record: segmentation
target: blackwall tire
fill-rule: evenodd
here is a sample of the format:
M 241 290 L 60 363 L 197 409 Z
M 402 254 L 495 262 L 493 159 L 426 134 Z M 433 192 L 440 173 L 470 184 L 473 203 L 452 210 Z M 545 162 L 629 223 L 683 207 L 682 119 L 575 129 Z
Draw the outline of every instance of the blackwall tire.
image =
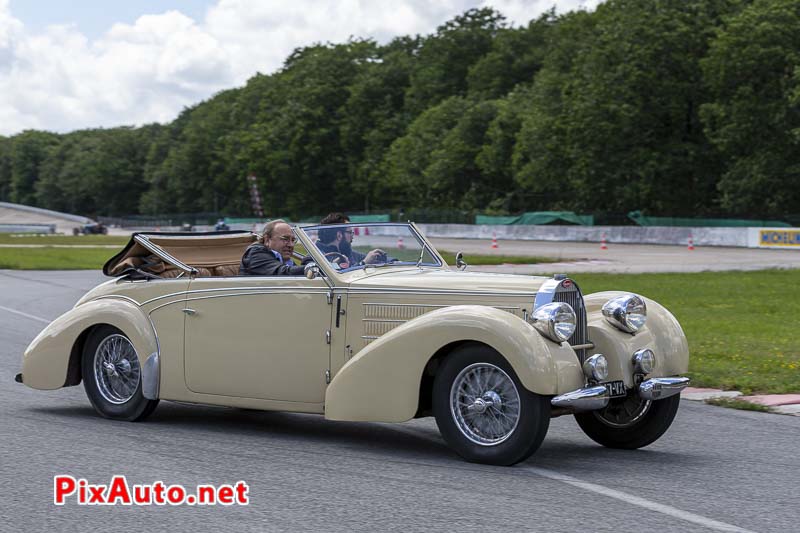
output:
M 463 458 L 468 461 L 478 463 L 509 466 L 525 460 L 538 449 L 548 430 L 551 412 L 549 398 L 531 392 L 524 388 L 509 363 L 499 353 L 484 345 L 470 344 L 458 348 L 447 356 L 438 371 L 434 380 L 432 396 L 433 410 L 440 431 L 447 444 Z
M 633 394 L 624 399 L 611 401 L 607 407 L 601 410 L 576 414 L 576 421 L 586 435 L 596 442 L 609 448 L 628 449 L 636 449 L 644 447 L 658 440 L 670 427 L 676 415 L 680 402 L 680 395 L 675 395 L 665 399 L 654 401 L 641 400 L 637 395 Z
M 135 350 L 129 339 L 119 330 L 111 326 L 99 326 L 91 332 L 84 347 L 82 358 L 82 375 L 85 391 L 95 410 L 104 417 L 117 420 L 134 421 L 142 420 L 151 414 L 158 404 L 158 400 L 149 400 L 142 395 L 141 367 Z

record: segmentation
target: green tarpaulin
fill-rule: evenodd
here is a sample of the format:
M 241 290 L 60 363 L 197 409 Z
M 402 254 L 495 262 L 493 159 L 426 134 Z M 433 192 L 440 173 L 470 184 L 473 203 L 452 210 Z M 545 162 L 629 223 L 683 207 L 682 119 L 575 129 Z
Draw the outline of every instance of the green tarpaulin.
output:
M 390 214 L 370 214 L 368 215 L 353 215 L 349 216 L 351 222 L 354 223 L 381 222 L 390 222 Z
M 475 224 L 480 225 L 534 225 L 557 224 L 594 225 L 594 217 L 590 215 L 577 215 L 573 212 L 567 211 L 556 212 L 550 211 L 542 212 L 527 212 L 517 216 L 496 216 L 476 215 L 475 220 Z
M 785 222 L 772 220 L 719 219 L 699 218 L 657 217 L 645 216 L 639 211 L 633 211 L 628 214 L 629 218 L 641 226 L 667 226 L 690 227 L 792 227 L 791 224 Z

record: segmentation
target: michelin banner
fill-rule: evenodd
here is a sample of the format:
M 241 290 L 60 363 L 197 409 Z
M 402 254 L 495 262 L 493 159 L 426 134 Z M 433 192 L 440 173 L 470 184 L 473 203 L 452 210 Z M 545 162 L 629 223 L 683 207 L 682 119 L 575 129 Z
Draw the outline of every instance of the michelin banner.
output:
M 790 249 L 795 249 L 800 250 L 800 228 L 796 229 L 786 228 L 749 228 L 749 246 L 763 248 Z

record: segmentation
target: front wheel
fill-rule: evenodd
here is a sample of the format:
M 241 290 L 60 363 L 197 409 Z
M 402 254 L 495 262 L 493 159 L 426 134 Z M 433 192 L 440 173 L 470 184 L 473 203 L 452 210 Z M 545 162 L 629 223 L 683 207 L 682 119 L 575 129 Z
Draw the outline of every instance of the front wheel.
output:
M 523 387 L 514 371 L 505 359 L 492 349 L 482 345 L 467 345 L 456 350 L 446 358 L 435 377 L 432 396 L 433 410 L 440 431 L 447 444 L 466 460 L 472 462 L 497 465 L 512 465 L 526 459 L 538 449 L 549 427 L 550 413 L 549 399 L 529 391 Z
M 151 414 L 158 404 L 158 400 L 149 400 L 142 395 L 141 368 L 137 354 L 130 340 L 119 330 L 110 326 L 100 326 L 91 333 L 85 345 L 82 357 L 82 375 L 87 396 L 97 412 L 107 418 L 130 421 L 139 421 Z
M 654 401 L 642 399 L 635 393 L 624 398 L 611 400 L 607 406 L 600 410 L 576 414 L 575 419 L 586 435 L 596 442 L 609 448 L 628 449 L 637 449 L 653 443 L 665 433 L 675 418 L 680 402 L 680 394 L 665 399 Z

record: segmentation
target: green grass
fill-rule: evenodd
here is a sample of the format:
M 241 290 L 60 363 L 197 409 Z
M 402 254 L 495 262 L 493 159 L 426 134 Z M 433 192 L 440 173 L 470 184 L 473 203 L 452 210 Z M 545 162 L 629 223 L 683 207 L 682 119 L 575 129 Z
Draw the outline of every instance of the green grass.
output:
M 560 259 L 546 257 L 528 256 L 483 255 L 479 254 L 465 254 L 464 259 L 470 266 L 477 265 L 525 264 L 548 263 L 558 262 Z M 455 258 L 456 252 L 438 250 L 447 263 L 452 266 L 456 264 Z
M 787 393 L 800 391 L 800 345 L 797 340 L 800 322 L 800 270 L 768 270 L 770 271 L 669 274 L 578 274 L 574 276 L 584 294 L 605 290 L 624 290 L 638 293 L 658 301 L 672 312 L 680 322 L 688 339 L 690 351 L 690 374 L 693 386 L 738 390 L 744 393 Z
M 119 251 L 107 248 L 65 248 L 43 247 L 41 248 L 0 248 L 0 269 L 35 270 L 58 270 L 101 269 L 104 263 Z
M 46 235 L 14 234 L 0 233 L 0 244 L 10 244 L 8 245 L 23 244 L 52 245 L 118 245 L 121 247 L 129 241 L 131 237 L 125 236 L 91 235 L 80 236 L 64 235 Z
M 714 398 L 706 400 L 706 403 L 717 406 L 752 411 L 767 412 L 771 412 L 771 409 L 767 406 L 733 398 Z

